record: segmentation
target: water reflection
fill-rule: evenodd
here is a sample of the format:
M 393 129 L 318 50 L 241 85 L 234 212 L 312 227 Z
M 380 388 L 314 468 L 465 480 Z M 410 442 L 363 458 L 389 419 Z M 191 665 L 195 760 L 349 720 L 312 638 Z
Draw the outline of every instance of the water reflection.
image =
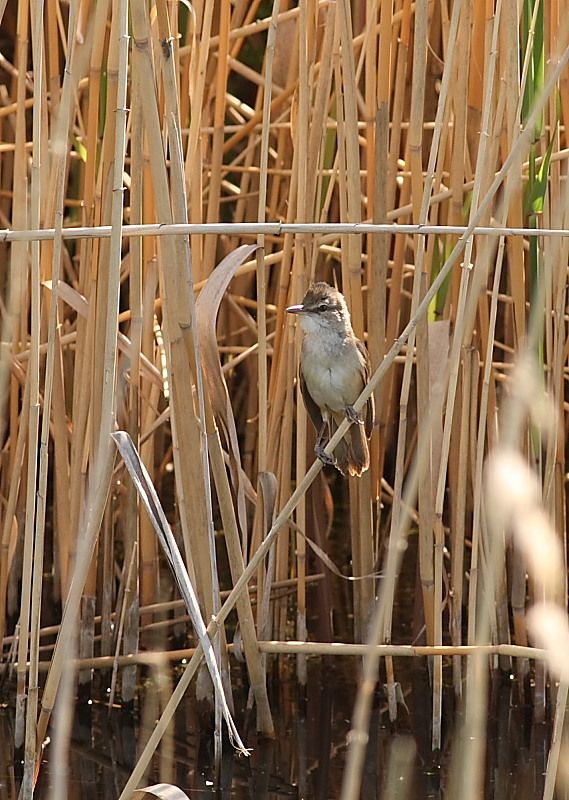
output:
M 171 733 L 154 759 L 146 783 L 169 781 L 179 786 L 192 798 L 220 798 L 224 800 L 281 800 L 285 798 L 309 798 L 313 800 L 332 800 L 339 797 L 359 667 L 358 660 L 338 659 L 309 659 L 309 680 L 305 694 L 297 688 L 293 673 L 272 683 L 270 696 L 277 732 L 276 741 L 260 740 L 250 728 L 255 716 L 236 713 L 247 743 L 253 750 L 250 760 L 234 756 L 229 745 L 225 748 L 218 790 L 214 791 L 212 736 L 191 697 L 177 712 Z M 443 752 L 435 757 L 430 748 L 430 712 L 431 698 L 426 661 L 399 659 L 396 664 L 408 711 L 401 707 L 396 726 L 389 725 L 385 700 L 378 690 L 373 714 L 363 780 L 362 799 L 377 800 L 386 797 L 385 782 L 389 767 L 397 774 L 400 753 L 412 753 L 412 768 L 398 777 L 400 797 L 418 800 L 450 797 L 448 790 L 452 744 L 456 739 L 454 725 L 457 718 L 450 693 L 445 697 L 446 723 Z M 109 716 L 105 705 L 95 703 L 76 715 L 69 764 L 69 800 L 110 800 L 118 797 L 155 720 L 156 704 L 151 719 L 142 701 L 140 715 L 129 709 L 117 709 Z M 520 705 L 514 682 L 497 676 L 491 694 L 492 715 L 488 727 L 488 740 L 485 797 L 494 800 L 529 800 L 542 795 L 549 740 L 549 727 L 532 723 L 531 708 Z M 11 708 L 0 710 L 0 800 L 16 800 L 19 777 L 13 746 L 13 717 Z M 41 799 L 49 797 L 50 751 L 48 747 L 36 796 Z M 245 708 L 247 696 L 244 689 L 236 693 L 236 705 Z M 155 691 L 149 681 L 144 696 L 149 699 Z

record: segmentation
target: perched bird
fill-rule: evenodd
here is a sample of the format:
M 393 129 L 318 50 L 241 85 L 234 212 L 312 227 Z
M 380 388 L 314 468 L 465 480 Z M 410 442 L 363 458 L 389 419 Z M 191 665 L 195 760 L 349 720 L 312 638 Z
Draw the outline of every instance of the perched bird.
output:
M 332 464 L 344 475 L 360 476 L 369 466 L 368 440 L 371 435 L 374 422 L 374 403 L 372 394 L 366 405 L 363 420 L 354 409 L 353 405 L 367 382 L 370 372 L 369 358 L 365 346 L 354 334 L 349 313 L 344 296 L 325 282 L 319 282 L 310 287 L 301 304 L 288 307 L 287 311 L 298 315 L 303 334 L 299 373 L 301 391 L 306 408 L 318 433 L 314 453 L 326 464 Z M 335 449 L 334 458 L 324 452 L 325 445 L 345 417 L 353 423 Z

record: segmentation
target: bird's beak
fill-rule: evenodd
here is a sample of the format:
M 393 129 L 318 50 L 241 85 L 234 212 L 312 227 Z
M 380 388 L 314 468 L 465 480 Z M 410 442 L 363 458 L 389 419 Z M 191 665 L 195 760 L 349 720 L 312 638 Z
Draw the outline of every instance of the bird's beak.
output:
M 292 305 L 286 308 L 286 311 L 289 313 L 295 314 L 304 312 L 305 310 L 304 306 L 302 304 L 298 304 L 296 305 Z

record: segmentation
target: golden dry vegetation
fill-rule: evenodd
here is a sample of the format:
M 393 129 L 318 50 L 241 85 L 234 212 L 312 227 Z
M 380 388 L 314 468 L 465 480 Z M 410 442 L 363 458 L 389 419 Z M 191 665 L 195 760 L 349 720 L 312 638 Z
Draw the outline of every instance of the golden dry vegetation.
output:
M 137 661 L 181 658 L 167 632 L 185 619 L 174 580 L 159 552 L 158 539 L 110 435 L 117 429 L 128 431 L 172 524 L 205 621 L 216 614 L 221 671 L 229 631 L 222 625 L 236 607 L 261 732 L 272 733 L 262 651 L 292 651 L 291 640 L 307 641 L 309 619 L 319 616 L 318 641 L 296 647 L 298 680 L 305 680 L 305 656 L 339 635 L 330 624 L 329 571 L 303 534 L 327 551 L 333 518 L 352 556 L 340 568 L 355 576 L 384 575 L 353 582 L 353 629 L 341 628 L 345 641 L 380 643 L 367 652 L 363 670 L 374 681 L 379 659 L 395 716 L 398 654 L 432 655 L 433 748 L 441 745 L 443 659 L 466 709 L 461 797 L 480 797 L 488 667 L 512 669 L 522 684 L 531 670 L 536 718 L 557 712 L 546 788 L 554 791 L 568 675 L 547 649 L 567 635 L 566 602 L 568 367 L 568 212 L 569 18 L 561 2 L 364 0 L 191 2 L 5 0 L 0 3 L 0 262 L 2 266 L 0 639 L 17 678 L 17 738 L 25 743 L 28 790 L 36 754 L 70 663 L 78 664 L 80 691 L 88 693 L 93 669 L 113 669 L 113 684 L 127 703 L 137 695 Z M 284 308 L 300 299 L 314 278 L 338 283 L 347 298 L 356 334 L 368 342 L 377 412 L 370 470 L 359 480 L 330 476 L 312 456 L 313 434 L 296 387 L 299 335 Z M 417 590 L 424 625 L 418 640 L 392 644 L 395 589 L 408 535 L 416 539 Z M 358 797 L 361 741 L 355 736 L 349 748 L 343 798 Z M 370 695 L 359 695 L 354 728 L 368 726 Z M 181 679 L 187 687 L 201 659 L 198 651 Z M 491 451 L 490 490 L 484 491 L 485 460 Z M 219 579 L 217 559 L 230 563 Z

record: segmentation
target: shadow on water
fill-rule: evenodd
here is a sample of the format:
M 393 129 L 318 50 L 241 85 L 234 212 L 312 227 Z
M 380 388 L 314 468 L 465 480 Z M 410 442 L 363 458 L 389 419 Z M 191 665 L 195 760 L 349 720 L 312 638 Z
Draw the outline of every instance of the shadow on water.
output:
M 339 797 L 359 667 L 357 659 L 309 659 L 307 692 L 300 692 L 293 675 L 270 686 L 277 734 L 276 741 L 259 740 L 248 728 L 246 716 L 236 713 L 252 751 L 250 759 L 234 756 L 229 745 L 225 747 L 219 790 L 214 791 L 212 735 L 201 726 L 193 699 L 189 696 L 177 712 L 172 735 L 155 756 L 145 785 L 164 780 L 176 784 L 192 798 L 220 798 L 230 800 L 280 800 L 284 798 L 305 798 L 327 800 Z M 376 694 L 365 765 L 362 798 L 372 800 L 386 797 L 384 783 L 393 744 L 411 740 L 416 750 L 412 768 L 401 784 L 399 797 L 417 800 L 448 797 L 451 752 L 456 714 L 445 733 L 443 751 L 437 758 L 430 750 L 430 697 L 426 660 L 398 659 L 397 667 L 407 710 L 401 705 L 396 725 L 390 725 L 384 698 Z M 494 800 L 528 800 L 542 796 L 549 736 L 548 726 L 533 724 L 531 709 L 518 705 L 515 683 L 503 677 L 497 677 L 491 695 L 492 706 L 488 732 L 485 797 Z M 117 709 L 109 717 L 106 706 L 95 703 L 76 715 L 69 761 L 69 800 L 105 800 L 118 797 L 149 733 L 138 716 L 131 711 Z M 13 715 L 7 707 L 0 714 L 0 800 L 15 800 L 19 781 L 13 753 Z M 51 764 L 49 745 L 35 797 L 45 799 L 49 794 Z M 246 695 L 236 692 L 236 704 L 245 705 Z M 445 705 L 452 710 L 452 697 Z

